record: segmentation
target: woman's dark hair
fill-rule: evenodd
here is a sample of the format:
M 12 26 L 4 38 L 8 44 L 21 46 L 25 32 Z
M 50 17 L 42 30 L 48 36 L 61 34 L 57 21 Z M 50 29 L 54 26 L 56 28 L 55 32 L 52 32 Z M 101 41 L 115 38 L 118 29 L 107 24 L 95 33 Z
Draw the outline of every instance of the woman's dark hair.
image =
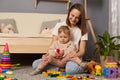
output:
M 81 4 L 77 3 L 72 6 L 70 8 L 68 12 L 67 19 L 66 20 L 66 24 L 70 26 L 69 16 L 71 11 L 74 9 L 78 9 L 76 10 L 80 11 L 81 14 L 80 15 L 78 23 L 75 25 L 77 26 L 81 29 L 81 33 L 83 36 L 86 32 L 87 33 L 88 30 L 87 30 L 85 17 L 85 13 L 84 8 Z

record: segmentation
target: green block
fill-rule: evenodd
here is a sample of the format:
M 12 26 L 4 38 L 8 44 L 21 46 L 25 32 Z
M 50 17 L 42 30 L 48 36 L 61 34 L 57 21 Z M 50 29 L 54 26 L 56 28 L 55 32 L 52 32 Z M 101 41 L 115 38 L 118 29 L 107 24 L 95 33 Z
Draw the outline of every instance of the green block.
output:
M 15 80 L 19 80 L 16 78 L 12 79 Z
M 51 74 L 50 77 L 55 77 L 59 76 L 59 74 Z

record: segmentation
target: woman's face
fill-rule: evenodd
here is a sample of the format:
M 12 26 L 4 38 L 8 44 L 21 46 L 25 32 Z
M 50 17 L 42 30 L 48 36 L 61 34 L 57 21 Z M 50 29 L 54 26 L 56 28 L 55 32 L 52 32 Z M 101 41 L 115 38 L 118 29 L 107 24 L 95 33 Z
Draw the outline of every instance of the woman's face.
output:
M 69 19 L 71 26 L 71 27 L 76 26 L 76 25 L 80 18 L 80 13 L 81 15 L 80 11 L 76 10 L 78 9 L 75 9 L 71 10 L 71 11 L 69 15 Z

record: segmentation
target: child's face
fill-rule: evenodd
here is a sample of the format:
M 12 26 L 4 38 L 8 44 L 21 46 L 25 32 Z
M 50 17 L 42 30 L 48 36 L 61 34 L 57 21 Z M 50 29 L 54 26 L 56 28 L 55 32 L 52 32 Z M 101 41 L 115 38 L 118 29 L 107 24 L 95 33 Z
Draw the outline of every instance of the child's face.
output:
M 68 42 L 69 40 L 69 35 L 64 33 L 65 32 L 62 32 L 58 34 L 58 39 L 60 43 L 64 44 Z

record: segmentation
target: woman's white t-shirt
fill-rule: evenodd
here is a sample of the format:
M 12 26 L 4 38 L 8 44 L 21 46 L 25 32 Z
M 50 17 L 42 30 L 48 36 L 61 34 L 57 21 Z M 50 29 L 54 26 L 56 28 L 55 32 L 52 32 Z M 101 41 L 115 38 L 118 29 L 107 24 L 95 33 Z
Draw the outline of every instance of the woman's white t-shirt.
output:
M 73 28 L 71 28 L 69 27 L 71 31 L 71 37 L 72 35 L 71 42 L 72 40 L 74 44 L 77 50 L 78 50 L 79 46 L 78 48 L 79 42 L 81 40 L 88 40 L 88 34 L 87 33 L 82 36 L 81 31 L 77 26 Z M 56 35 L 57 36 L 58 35 L 58 31 L 59 27 L 61 27 L 63 25 L 68 25 L 64 22 L 59 22 L 61 23 L 57 23 L 53 30 L 52 35 Z

